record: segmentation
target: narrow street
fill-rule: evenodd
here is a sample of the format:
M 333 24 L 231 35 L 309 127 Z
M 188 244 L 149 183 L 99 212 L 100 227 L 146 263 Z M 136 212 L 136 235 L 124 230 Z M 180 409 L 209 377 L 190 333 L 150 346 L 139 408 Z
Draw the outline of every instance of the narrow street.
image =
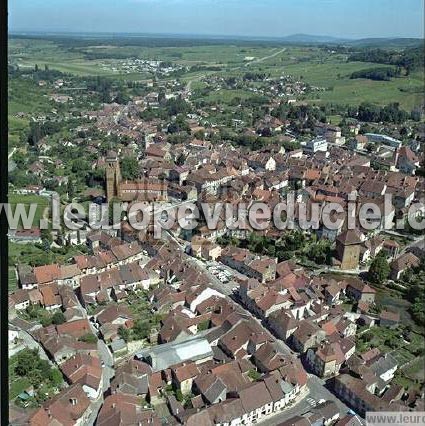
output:
M 266 426 L 272 426 L 286 421 L 295 416 L 300 416 L 311 411 L 312 408 L 316 407 L 321 400 L 325 400 L 334 401 L 337 405 L 339 409 L 341 417 L 345 416 L 350 410 L 344 403 L 337 398 L 323 385 L 323 381 L 314 375 L 309 375 L 308 384 L 307 382 L 308 391 L 296 404 L 286 409 L 260 421 L 257 423 Z
M 26 348 L 33 349 L 37 349 L 39 353 L 40 358 L 48 361 L 51 366 L 55 364 L 50 360 L 43 347 L 27 332 L 19 328 L 20 337 L 18 338 L 22 339 L 22 343 L 12 350 L 9 350 L 9 357 L 13 355 L 21 350 Z
M 94 425 L 99 411 L 103 403 L 104 399 L 104 393 L 108 390 L 110 386 L 110 381 L 114 378 L 115 374 L 114 362 L 113 357 L 108 347 L 102 339 L 98 339 L 97 346 L 99 357 L 102 363 L 102 390 L 99 396 L 95 401 L 91 401 L 91 407 L 92 411 L 86 423 L 89 426 Z M 78 307 L 84 318 L 88 318 L 87 312 L 78 299 L 79 304 Z M 97 336 L 98 332 L 90 320 L 89 323 L 92 333 Z

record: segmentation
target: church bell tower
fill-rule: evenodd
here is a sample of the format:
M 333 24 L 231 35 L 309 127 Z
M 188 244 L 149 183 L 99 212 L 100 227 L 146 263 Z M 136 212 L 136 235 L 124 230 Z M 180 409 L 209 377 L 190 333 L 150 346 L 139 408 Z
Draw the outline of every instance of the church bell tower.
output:
M 119 188 L 121 180 L 121 176 L 119 162 L 118 157 L 116 152 L 112 151 L 108 151 L 106 158 L 106 195 L 108 204 L 114 197 L 119 197 Z

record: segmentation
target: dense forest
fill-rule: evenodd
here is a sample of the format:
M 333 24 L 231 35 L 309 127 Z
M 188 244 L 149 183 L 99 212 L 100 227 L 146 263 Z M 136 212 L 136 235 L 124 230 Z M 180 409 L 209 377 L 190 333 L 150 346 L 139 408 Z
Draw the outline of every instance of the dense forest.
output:
M 69 78 L 69 74 L 61 73 L 63 72 L 53 69 L 49 69 L 48 65 L 46 65 L 42 68 L 37 64 L 35 64 L 35 67 L 30 69 L 26 68 L 22 69 L 16 65 L 15 66 L 9 65 L 8 70 L 8 74 L 10 78 L 16 78 L 29 75 L 35 81 L 40 81 L 42 80 L 52 82 L 57 79 L 66 77 L 67 75 Z
M 401 72 L 400 68 L 379 67 L 375 68 L 371 68 L 365 69 L 358 71 L 352 73 L 350 77 L 351 79 L 355 79 L 362 78 L 380 81 L 390 81 L 392 77 L 396 77 L 400 76 Z
M 410 118 L 414 119 L 413 115 L 405 111 L 400 109 L 398 103 L 393 103 L 380 108 L 380 106 L 368 103 L 363 103 L 357 108 L 348 108 L 348 115 L 361 121 L 370 122 L 384 122 L 400 124 Z
M 372 62 L 382 64 L 392 65 L 405 68 L 407 76 L 411 71 L 423 68 L 424 64 L 424 46 L 407 49 L 403 51 L 399 51 L 379 49 L 364 49 L 349 56 L 348 61 Z

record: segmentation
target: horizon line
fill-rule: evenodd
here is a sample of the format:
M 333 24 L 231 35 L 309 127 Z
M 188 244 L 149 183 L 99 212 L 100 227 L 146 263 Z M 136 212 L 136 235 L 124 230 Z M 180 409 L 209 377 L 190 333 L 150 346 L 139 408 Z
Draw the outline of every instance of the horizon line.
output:
M 200 33 L 192 33 L 140 32 L 108 31 L 83 31 L 61 30 L 44 30 L 18 29 L 8 31 L 8 36 L 19 35 L 69 35 L 82 37 L 86 35 L 119 36 L 148 37 L 176 37 L 203 38 L 228 39 L 234 39 L 269 40 L 281 40 L 296 36 L 303 37 L 310 37 L 326 39 L 333 39 L 336 41 L 357 41 L 369 39 L 384 40 L 410 39 L 415 40 L 424 40 L 424 37 L 416 36 L 363 36 L 359 37 L 301 33 L 294 33 L 278 36 L 256 35 L 217 34 L 208 33 L 204 34 Z

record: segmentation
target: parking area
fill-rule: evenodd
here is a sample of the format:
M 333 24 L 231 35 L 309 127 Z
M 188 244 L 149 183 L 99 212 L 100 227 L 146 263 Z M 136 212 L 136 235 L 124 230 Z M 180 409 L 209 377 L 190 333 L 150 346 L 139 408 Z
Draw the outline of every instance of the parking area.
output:
M 210 265 L 212 266 L 207 266 L 208 270 L 214 275 L 223 283 L 227 283 L 231 281 L 233 277 L 233 274 L 224 268 L 225 267 L 214 265 Z

